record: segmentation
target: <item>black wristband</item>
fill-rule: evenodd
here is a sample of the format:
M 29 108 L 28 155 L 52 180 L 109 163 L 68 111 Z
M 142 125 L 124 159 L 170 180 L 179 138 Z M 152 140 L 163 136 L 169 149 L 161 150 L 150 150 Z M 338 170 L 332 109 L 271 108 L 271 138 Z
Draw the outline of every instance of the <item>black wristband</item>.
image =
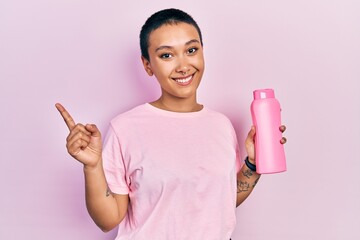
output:
M 245 158 L 245 163 L 246 165 L 251 171 L 256 172 L 256 165 L 253 164 L 249 161 L 248 156 Z

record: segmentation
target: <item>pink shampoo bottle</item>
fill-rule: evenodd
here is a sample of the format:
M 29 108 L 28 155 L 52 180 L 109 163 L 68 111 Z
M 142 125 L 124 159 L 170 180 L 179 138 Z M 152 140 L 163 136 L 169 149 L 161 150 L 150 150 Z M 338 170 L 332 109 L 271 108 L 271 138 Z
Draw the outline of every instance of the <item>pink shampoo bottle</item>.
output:
M 257 173 L 261 174 L 274 173 L 286 171 L 286 162 L 284 148 L 280 141 L 282 138 L 282 134 L 279 128 L 281 125 L 280 103 L 275 99 L 274 89 L 260 89 L 253 92 L 254 99 L 251 105 L 251 114 L 253 123 L 256 129 L 255 142 L 255 153 L 256 169 Z

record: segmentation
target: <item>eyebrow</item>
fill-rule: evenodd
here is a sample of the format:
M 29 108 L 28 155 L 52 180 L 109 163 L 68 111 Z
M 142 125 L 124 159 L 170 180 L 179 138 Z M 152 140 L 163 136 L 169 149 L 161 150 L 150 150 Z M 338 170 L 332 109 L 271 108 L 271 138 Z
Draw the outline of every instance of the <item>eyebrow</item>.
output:
M 173 49 L 173 47 L 171 46 L 163 45 L 165 46 L 161 46 L 157 48 L 156 48 L 155 52 L 156 52 L 163 49 Z M 201 44 L 200 43 L 198 40 L 194 39 L 191 40 L 185 43 L 185 46 L 187 46 L 193 43 L 197 43 Z

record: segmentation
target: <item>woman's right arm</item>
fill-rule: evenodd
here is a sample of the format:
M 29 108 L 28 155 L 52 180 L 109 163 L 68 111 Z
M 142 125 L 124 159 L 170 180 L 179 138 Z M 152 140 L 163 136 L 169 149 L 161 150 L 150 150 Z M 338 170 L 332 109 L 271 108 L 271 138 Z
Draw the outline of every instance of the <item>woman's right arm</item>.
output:
M 97 166 L 93 167 L 84 166 L 85 186 L 86 204 L 89 214 L 100 229 L 105 232 L 110 231 L 120 223 L 126 215 L 129 199 L 128 195 L 113 194 L 109 189 L 106 182 L 104 172 L 102 165 L 102 161 L 100 160 Z
M 120 195 L 111 193 L 107 185 L 102 164 L 102 148 L 101 133 L 95 125 L 91 124 L 81 125 L 83 124 L 76 124 L 71 116 L 61 104 L 57 103 L 56 107 L 62 116 L 70 132 L 66 140 L 67 142 L 66 146 L 70 155 L 84 165 L 86 205 L 90 215 L 96 224 L 104 231 L 109 231 L 118 225 L 122 221 L 126 214 L 129 201 L 128 195 Z

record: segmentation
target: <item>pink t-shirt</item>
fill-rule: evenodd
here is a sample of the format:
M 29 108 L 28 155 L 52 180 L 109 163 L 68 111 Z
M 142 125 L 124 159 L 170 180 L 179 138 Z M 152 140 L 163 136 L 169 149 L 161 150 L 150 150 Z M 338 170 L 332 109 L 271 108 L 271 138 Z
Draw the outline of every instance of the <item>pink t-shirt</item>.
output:
M 161 110 L 146 103 L 120 115 L 113 119 L 104 143 L 103 157 L 105 173 L 110 190 L 117 194 L 129 194 L 130 200 L 127 215 L 119 226 L 117 240 L 133 239 L 140 240 L 216 240 L 229 239 L 235 227 L 236 221 L 235 211 L 236 207 L 236 174 L 240 167 L 238 146 L 235 132 L 228 118 L 221 114 L 204 107 L 200 112 L 182 113 Z

